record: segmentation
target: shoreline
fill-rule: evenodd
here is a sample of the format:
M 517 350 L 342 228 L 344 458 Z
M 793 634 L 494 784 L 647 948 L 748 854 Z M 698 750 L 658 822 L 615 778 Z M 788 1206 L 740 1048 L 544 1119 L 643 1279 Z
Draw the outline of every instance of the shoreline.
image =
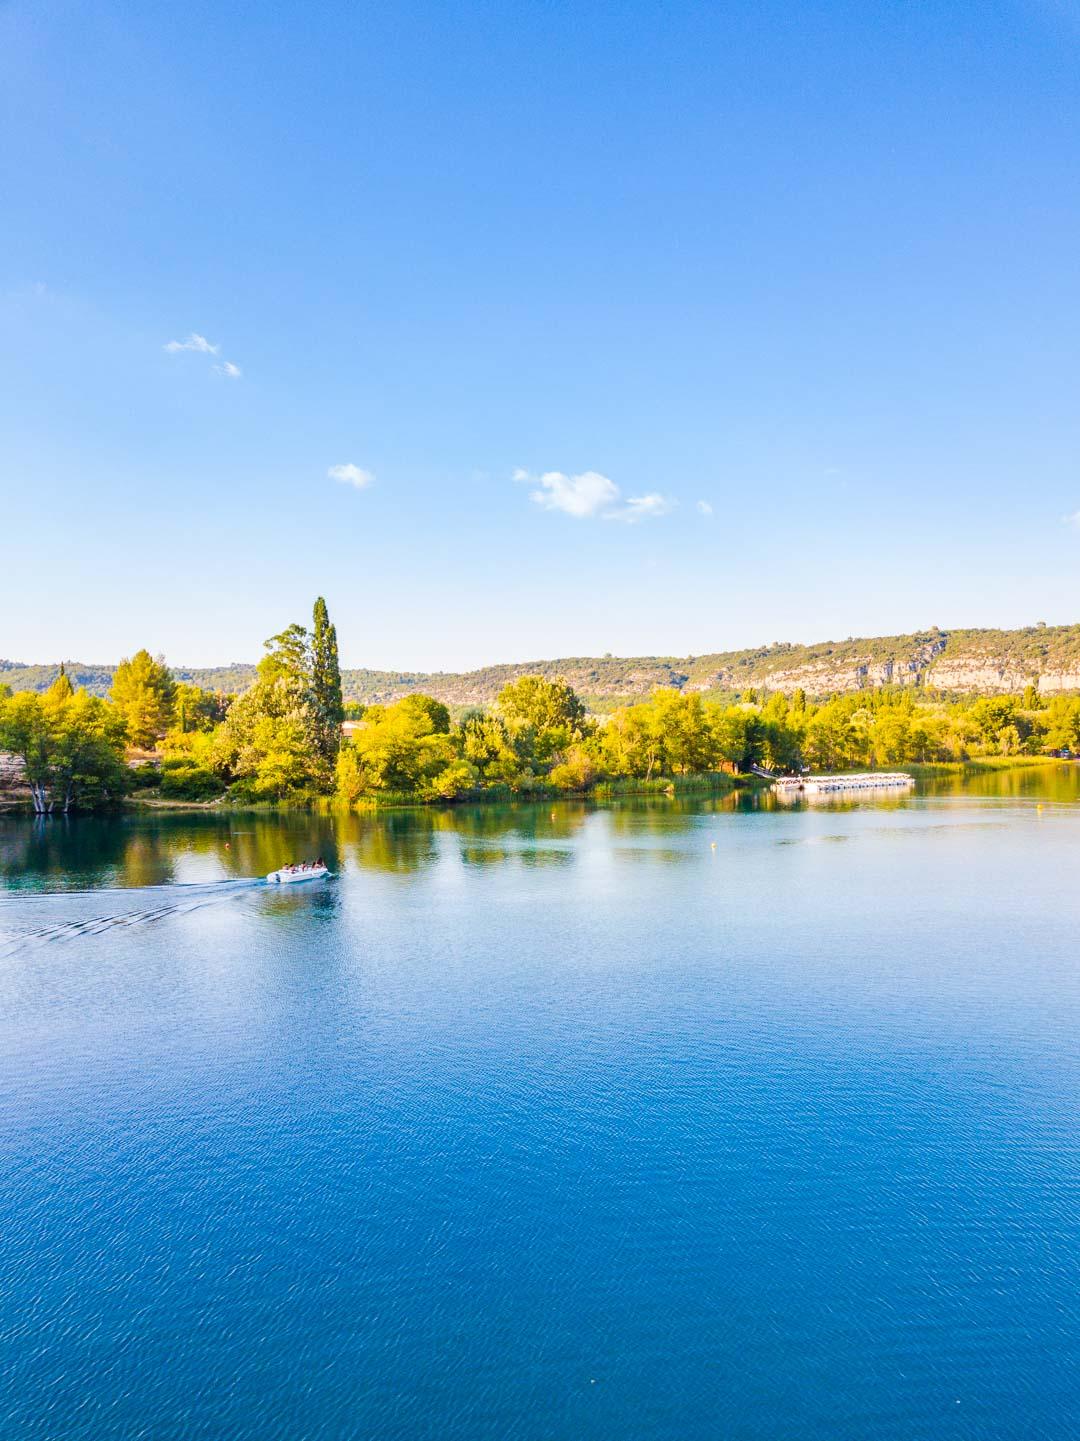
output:
M 601 802 L 637 796 L 672 799 L 682 796 L 726 794 L 738 789 L 765 789 L 770 783 L 755 775 L 729 775 L 725 774 L 613 782 L 602 782 L 588 789 L 572 790 L 541 789 L 513 792 L 506 788 L 489 788 L 451 798 L 425 798 L 392 792 L 368 798 L 351 805 L 342 805 L 332 796 L 314 796 L 262 801 L 231 799 L 224 794 L 205 801 L 192 801 L 135 793 L 123 798 L 118 804 L 95 811 L 71 812 L 80 815 L 122 815 L 129 812 L 184 812 L 263 813 L 284 810 L 360 813 L 382 810 L 449 808 L 491 804 L 548 804 L 563 800 Z M 0 815 L 35 816 L 29 801 L 0 801 Z M 59 817 L 60 811 L 41 819 Z
M 771 788 L 772 780 L 753 774 L 712 774 L 601 782 L 587 789 L 569 790 L 540 789 L 516 792 L 500 787 L 477 791 L 454 798 L 425 798 L 391 792 L 364 798 L 351 805 L 341 805 L 332 795 L 261 801 L 230 799 L 225 793 L 204 801 L 165 798 L 155 794 L 132 793 L 115 805 L 95 811 L 72 812 L 71 815 L 121 815 L 134 812 L 196 813 L 219 812 L 230 814 L 301 810 L 324 812 L 369 813 L 388 810 L 456 808 L 460 806 L 498 804 L 545 804 L 566 801 L 603 803 L 632 798 L 674 799 L 729 794 L 734 791 L 759 792 Z M 960 761 L 909 763 L 904 768 L 917 781 L 952 775 L 988 774 L 1070 765 L 1076 762 L 1048 756 L 989 756 Z M 29 799 L 0 796 L 0 817 L 35 817 Z M 63 813 L 57 812 L 41 819 L 58 817 Z

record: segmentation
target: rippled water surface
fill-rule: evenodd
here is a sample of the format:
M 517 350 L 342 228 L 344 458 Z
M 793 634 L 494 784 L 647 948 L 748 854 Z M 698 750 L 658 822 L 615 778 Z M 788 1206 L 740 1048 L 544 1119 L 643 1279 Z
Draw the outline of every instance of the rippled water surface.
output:
M 934 787 L 909 801 L 786 809 L 730 801 L 476 810 L 349 818 L 216 814 L 0 824 L 0 1433 L 3 1438 L 639 1438 L 933 1438 L 1070 1438 L 1080 1434 L 1080 807 L 1073 768 Z M 256 880 L 285 859 L 322 852 L 334 879 L 281 892 Z

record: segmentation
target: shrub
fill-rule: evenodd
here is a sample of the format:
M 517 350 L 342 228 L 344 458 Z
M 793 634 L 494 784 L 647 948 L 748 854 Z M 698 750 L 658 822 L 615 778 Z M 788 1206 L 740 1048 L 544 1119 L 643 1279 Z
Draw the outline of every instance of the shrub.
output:
M 174 760 L 164 763 L 161 779 L 161 793 L 163 797 L 195 801 L 207 800 L 222 794 L 222 783 L 214 773 L 200 766 L 181 760 Z

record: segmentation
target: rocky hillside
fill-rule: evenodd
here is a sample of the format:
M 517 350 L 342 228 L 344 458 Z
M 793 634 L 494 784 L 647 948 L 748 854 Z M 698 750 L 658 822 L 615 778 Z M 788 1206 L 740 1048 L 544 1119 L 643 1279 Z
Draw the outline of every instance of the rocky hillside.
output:
M 956 693 L 995 693 L 1020 690 L 1031 682 L 1044 694 L 1080 690 L 1080 626 L 1038 626 L 1012 631 L 982 630 L 932 631 L 907 635 L 824 642 L 813 646 L 782 643 L 760 648 L 690 657 L 570 658 L 499 665 L 463 673 L 429 673 L 345 670 L 343 680 L 347 696 L 361 701 L 388 701 L 416 691 L 432 694 L 454 706 L 487 705 L 506 682 L 527 672 L 566 677 L 578 692 L 600 708 L 664 685 L 688 691 L 734 693 L 748 689 L 788 691 L 800 687 L 811 695 L 885 686 L 918 686 Z M 254 677 L 254 666 L 238 664 L 219 668 L 173 667 L 178 678 L 231 693 L 243 689 Z M 58 665 L 28 666 L 0 660 L 0 682 L 18 688 L 45 689 L 57 675 Z M 68 661 L 65 666 L 74 683 L 103 695 L 110 685 L 113 667 Z

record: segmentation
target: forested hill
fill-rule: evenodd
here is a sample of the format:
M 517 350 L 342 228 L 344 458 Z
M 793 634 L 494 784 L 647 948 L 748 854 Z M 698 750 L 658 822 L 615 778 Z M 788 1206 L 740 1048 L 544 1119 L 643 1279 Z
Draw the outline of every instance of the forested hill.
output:
M 456 706 L 489 704 L 508 680 L 530 673 L 564 677 L 586 699 L 600 708 L 624 698 L 646 694 L 658 686 L 717 693 L 801 688 L 813 696 L 864 688 L 917 685 L 955 693 L 996 693 L 1021 690 L 1033 682 L 1043 694 L 1080 690 L 1080 626 L 1037 626 L 1016 630 L 934 630 L 910 635 L 824 642 L 813 645 L 778 643 L 766 647 L 691 657 L 573 658 L 496 665 L 465 673 L 415 673 L 361 669 L 342 672 L 345 696 L 365 702 L 392 700 L 419 690 Z M 219 668 L 172 667 L 175 677 L 210 689 L 234 693 L 245 689 L 255 677 L 255 666 L 241 663 Z M 44 690 L 57 676 L 59 665 L 30 665 L 0 660 L 0 683 L 16 689 Z M 109 690 L 114 666 L 65 662 L 71 681 L 101 696 Z

